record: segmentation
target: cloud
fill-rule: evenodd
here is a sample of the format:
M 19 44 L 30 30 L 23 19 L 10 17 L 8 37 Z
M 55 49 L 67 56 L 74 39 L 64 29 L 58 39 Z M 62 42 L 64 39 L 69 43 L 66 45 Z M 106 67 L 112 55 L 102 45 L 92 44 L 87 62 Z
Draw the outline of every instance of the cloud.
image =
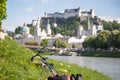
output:
M 27 2 L 32 1 L 36 1 L 34 0 L 23 0 L 25 1 L 29 1 Z
M 120 18 L 116 18 L 108 16 L 99 16 L 102 20 L 110 21 L 117 20 L 120 24 Z
M 29 12 L 32 12 L 34 8 L 35 7 L 27 7 L 26 6 L 25 11 Z
M 34 1 L 41 1 L 42 3 L 43 4 L 51 2 L 54 2 L 56 0 L 23 0 L 25 1 L 29 1 L 27 2 Z
M 50 2 L 54 2 L 54 0 L 41 0 L 43 4 L 46 3 Z

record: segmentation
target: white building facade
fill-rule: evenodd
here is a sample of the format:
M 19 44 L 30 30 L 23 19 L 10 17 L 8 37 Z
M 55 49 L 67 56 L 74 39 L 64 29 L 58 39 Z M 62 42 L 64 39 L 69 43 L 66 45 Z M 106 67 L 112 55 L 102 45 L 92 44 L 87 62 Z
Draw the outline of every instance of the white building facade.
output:
M 49 27 L 51 27 L 49 23 L 49 19 L 48 21 L 48 25 L 47 23 L 46 29 L 42 29 L 40 25 L 40 23 L 41 19 L 39 17 L 38 19 L 33 21 L 32 24 L 34 27 L 34 36 L 37 37 L 44 37 L 51 36 L 51 28 Z

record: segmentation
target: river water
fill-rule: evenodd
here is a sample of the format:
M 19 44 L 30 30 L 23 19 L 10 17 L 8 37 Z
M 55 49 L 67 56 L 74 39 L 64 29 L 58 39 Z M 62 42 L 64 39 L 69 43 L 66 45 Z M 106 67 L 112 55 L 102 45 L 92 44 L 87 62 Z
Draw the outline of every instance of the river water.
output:
M 86 67 L 90 69 L 97 70 L 99 72 L 103 73 L 103 74 L 112 78 L 114 79 L 112 80 L 120 80 L 120 58 L 108 58 L 94 57 L 87 57 L 73 56 L 48 56 L 48 57 L 56 60 L 63 61 L 71 63 L 74 63 L 84 67 Z

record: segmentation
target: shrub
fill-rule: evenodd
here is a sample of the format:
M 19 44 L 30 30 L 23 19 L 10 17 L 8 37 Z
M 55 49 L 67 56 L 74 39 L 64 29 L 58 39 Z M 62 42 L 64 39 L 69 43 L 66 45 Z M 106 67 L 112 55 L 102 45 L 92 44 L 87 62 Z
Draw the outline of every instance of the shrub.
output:
M 33 45 L 38 46 L 39 45 L 38 42 L 34 41 L 29 41 L 31 42 L 25 42 L 25 45 Z

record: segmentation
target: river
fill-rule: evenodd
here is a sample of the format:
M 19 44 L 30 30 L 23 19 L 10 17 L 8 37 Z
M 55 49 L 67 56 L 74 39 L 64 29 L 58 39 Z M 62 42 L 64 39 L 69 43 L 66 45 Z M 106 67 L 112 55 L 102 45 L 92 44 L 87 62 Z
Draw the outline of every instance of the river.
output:
M 105 58 L 101 57 L 103 58 L 99 57 L 88 57 L 74 56 L 48 56 L 48 57 L 56 60 L 63 61 L 71 63 L 74 63 L 84 67 L 86 67 L 90 69 L 97 70 L 99 72 L 103 73 L 103 74 L 112 78 L 114 79 L 112 80 L 120 80 L 120 58 Z

